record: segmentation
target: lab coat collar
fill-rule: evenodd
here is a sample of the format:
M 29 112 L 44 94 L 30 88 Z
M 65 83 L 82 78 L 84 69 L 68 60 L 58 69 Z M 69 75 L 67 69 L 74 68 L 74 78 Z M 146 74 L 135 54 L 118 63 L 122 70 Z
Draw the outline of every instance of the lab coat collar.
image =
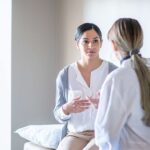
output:
M 121 63 L 121 67 L 125 67 L 128 66 L 132 67 L 132 62 L 131 58 L 125 60 Z

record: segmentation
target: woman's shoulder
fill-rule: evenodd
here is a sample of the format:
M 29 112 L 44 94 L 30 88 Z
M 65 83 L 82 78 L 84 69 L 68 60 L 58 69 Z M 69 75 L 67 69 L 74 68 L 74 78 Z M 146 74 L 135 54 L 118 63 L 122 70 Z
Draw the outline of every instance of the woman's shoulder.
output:
M 109 73 L 118 68 L 119 67 L 114 64 L 114 63 L 104 60 L 103 59 L 103 63 L 107 65 L 108 67 L 108 69 Z
M 116 86 L 117 85 L 121 82 L 125 80 L 124 79 L 125 73 L 123 68 L 117 67 L 119 68 L 117 68 L 107 75 L 107 76 L 104 82 L 104 85 L 112 85 L 112 84 Z
M 67 78 L 68 76 L 68 70 L 74 66 L 76 64 L 74 63 L 67 65 L 62 68 L 59 72 L 57 76 L 57 78 Z
M 116 82 L 117 83 L 123 82 L 127 82 L 131 80 L 130 79 L 132 80 L 135 76 L 135 72 L 133 68 L 131 67 L 118 67 L 118 68 L 111 72 L 108 76 L 108 80 L 112 80 Z
M 63 67 L 59 72 L 57 76 L 58 78 L 61 77 L 66 76 L 68 74 L 68 70 L 70 65 L 67 65 Z
M 67 73 L 70 67 L 71 68 L 76 64 L 74 63 L 67 65 L 62 68 L 59 72 L 58 74 L 62 75 Z

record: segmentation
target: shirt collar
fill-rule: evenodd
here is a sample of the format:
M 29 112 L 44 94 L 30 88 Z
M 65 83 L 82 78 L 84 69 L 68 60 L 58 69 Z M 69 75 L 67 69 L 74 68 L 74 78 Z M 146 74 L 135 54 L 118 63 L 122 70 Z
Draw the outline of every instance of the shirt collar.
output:
M 81 73 L 78 68 L 77 62 L 76 61 L 74 65 L 74 69 L 75 69 L 77 74 L 76 79 L 78 81 L 83 85 L 89 88 L 84 79 Z M 104 60 L 101 65 L 97 68 L 91 72 L 91 78 L 90 82 L 93 80 L 91 79 L 98 77 L 96 76 L 100 74 L 97 72 L 101 72 L 100 71 L 106 62 Z

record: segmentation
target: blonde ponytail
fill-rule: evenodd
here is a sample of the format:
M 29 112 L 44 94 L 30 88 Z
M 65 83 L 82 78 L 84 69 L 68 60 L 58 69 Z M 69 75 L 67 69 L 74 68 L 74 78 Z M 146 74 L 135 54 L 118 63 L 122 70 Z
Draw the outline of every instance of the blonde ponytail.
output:
M 141 94 L 141 105 L 144 111 L 144 115 L 142 119 L 144 123 L 148 126 L 150 126 L 150 72 L 149 68 L 144 64 L 146 64 L 142 58 L 137 55 L 133 55 L 134 59 L 134 66 L 138 79 L 140 84 Z
M 144 115 L 142 119 L 145 124 L 145 125 L 150 126 L 150 71 L 146 65 L 143 58 L 138 55 L 138 53 L 141 48 L 143 44 L 143 32 L 141 27 L 139 23 L 136 19 L 128 18 L 120 18 L 115 22 L 111 28 L 108 33 L 108 39 L 112 41 L 115 41 L 121 50 L 125 52 L 127 55 L 131 56 L 131 60 L 132 59 L 134 64 L 134 68 L 138 78 L 140 86 L 141 94 L 141 106 L 144 112 Z

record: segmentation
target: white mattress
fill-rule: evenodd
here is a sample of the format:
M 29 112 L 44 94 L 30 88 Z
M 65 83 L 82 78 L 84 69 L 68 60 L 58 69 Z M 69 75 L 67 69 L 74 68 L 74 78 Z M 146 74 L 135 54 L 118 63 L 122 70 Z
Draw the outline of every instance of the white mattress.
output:
M 39 146 L 30 142 L 28 142 L 24 144 L 24 150 L 53 150 L 55 149 L 46 148 Z

